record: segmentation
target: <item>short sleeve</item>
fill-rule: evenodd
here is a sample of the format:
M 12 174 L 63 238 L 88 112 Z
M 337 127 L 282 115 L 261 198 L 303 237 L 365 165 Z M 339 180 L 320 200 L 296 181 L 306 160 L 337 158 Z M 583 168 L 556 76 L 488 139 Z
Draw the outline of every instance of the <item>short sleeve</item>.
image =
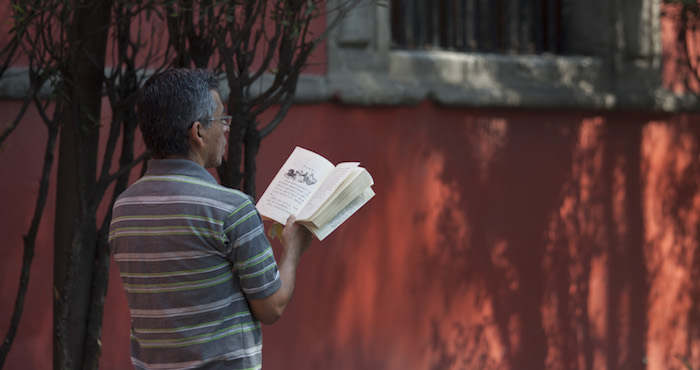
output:
M 261 218 L 251 199 L 248 199 L 229 215 L 224 223 L 225 233 L 231 244 L 230 252 L 228 258 L 232 264 L 234 272 L 238 278 L 241 289 L 248 299 L 262 299 L 274 293 L 282 285 L 277 264 L 269 241 L 265 235 L 263 223 Z

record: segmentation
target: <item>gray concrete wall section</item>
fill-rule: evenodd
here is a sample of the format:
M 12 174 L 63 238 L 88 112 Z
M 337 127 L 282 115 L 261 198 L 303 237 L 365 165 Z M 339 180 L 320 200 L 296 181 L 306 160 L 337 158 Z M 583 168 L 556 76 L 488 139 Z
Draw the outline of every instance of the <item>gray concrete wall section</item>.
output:
M 692 94 L 680 96 L 667 91 L 661 87 L 660 0 L 564 0 L 564 20 L 569 26 L 565 38 L 570 53 L 566 55 L 512 55 L 460 53 L 445 51 L 408 51 L 391 49 L 390 20 L 390 4 L 376 5 L 374 0 L 364 0 L 331 33 L 327 42 L 327 72 L 326 76 L 305 75 L 300 78 L 295 99 L 299 104 L 332 101 L 353 105 L 412 105 L 426 99 L 450 106 L 538 109 L 586 109 L 656 111 L 672 112 L 685 111 L 700 111 L 700 100 Z M 22 99 L 29 85 L 28 78 L 20 67 L 7 71 L 0 81 L 0 99 Z M 329 0 L 329 23 L 334 15 L 333 10 L 343 0 Z M 227 97 L 227 88 L 223 86 L 222 96 Z
M 431 99 L 441 104 L 476 107 L 510 107 L 544 109 L 574 108 L 585 109 L 616 109 L 654 111 L 700 110 L 697 97 L 690 95 L 678 96 L 664 90 L 661 85 L 661 50 L 659 37 L 660 0 L 564 0 L 564 21 L 570 26 L 565 36 L 569 54 L 565 56 L 557 55 L 520 56 L 446 52 L 442 51 L 403 51 L 390 49 L 390 11 L 387 6 L 375 6 L 371 0 L 364 0 L 364 4 L 344 20 L 344 24 L 332 33 L 328 45 L 328 81 L 335 97 L 346 104 L 412 104 L 423 99 Z M 330 0 L 330 10 L 343 0 Z

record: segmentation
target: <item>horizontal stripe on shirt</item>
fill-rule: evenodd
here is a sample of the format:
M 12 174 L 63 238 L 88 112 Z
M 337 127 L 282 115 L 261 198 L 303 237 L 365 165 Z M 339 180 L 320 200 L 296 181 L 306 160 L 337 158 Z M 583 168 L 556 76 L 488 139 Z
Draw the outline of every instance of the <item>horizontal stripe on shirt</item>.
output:
M 178 291 L 200 289 L 209 287 L 229 281 L 233 278 L 233 274 L 230 272 L 211 278 L 201 280 L 172 283 L 154 284 L 137 284 L 123 283 L 125 291 L 129 293 L 155 293 L 174 292 Z
M 236 350 L 217 357 L 205 360 L 185 362 L 169 363 L 148 363 L 132 357 L 132 362 L 137 366 L 141 368 L 156 369 L 166 370 L 169 369 L 195 369 L 216 361 L 224 361 L 237 359 L 247 357 L 251 357 L 260 355 L 262 351 L 262 345 Z M 256 366 L 239 370 L 258 370 L 262 368 L 262 365 L 256 365 Z

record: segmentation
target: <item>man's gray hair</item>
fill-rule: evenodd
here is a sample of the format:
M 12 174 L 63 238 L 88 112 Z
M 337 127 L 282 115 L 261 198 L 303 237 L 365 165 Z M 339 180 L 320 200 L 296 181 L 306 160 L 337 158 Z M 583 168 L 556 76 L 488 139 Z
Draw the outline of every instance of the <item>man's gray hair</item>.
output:
M 194 121 L 200 121 L 206 128 L 211 124 L 211 120 L 217 108 L 217 104 L 211 94 L 211 90 L 218 91 L 218 81 L 215 75 L 210 71 L 202 69 L 168 69 L 153 76 L 147 81 L 141 90 L 137 102 L 137 117 L 145 143 L 153 158 L 164 158 L 170 156 L 187 156 L 190 150 L 188 139 L 188 132 Z

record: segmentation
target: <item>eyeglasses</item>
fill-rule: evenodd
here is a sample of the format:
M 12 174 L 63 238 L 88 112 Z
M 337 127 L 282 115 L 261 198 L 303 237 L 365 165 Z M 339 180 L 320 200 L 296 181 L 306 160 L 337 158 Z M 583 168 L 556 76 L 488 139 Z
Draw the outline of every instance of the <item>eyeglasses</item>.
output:
M 207 120 L 212 121 L 220 121 L 223 125 L 228 126 L 230 127 L 232 122 L 232 116 L 230 115 L 227 115 L 223 116 L 210 118 Z

